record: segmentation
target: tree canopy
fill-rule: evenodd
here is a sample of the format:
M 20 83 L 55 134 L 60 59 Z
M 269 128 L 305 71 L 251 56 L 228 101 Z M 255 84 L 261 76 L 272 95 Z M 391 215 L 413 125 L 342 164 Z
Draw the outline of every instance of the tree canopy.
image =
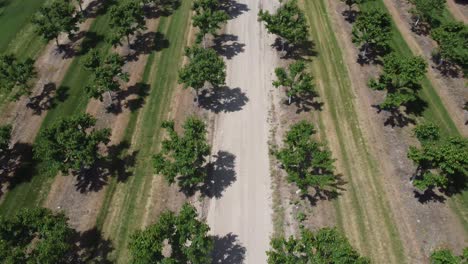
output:
M 367 258 L 363 257 L 355 250 L 352 247 L 345 236 L 336 229 L 332 228 L 322 228 L 316 232 L 312 232 L 308 229 L 302 228 L 299 238 L 291 236 L 287 239 L 283 237 L 273 238 L 270 243 L 271 249 L 267 252 L 268 260 L 268 264 L 307 264 L 311 263 L 322 264 L 336 263 L 347 264 L 366 264 L 371 262 Z
M 438 127 L 431 123 L 422 123 L 415 128 L 414 132 L 421 143 L 421 148 L 413 146 L 409 148 L 408 156 L 418 167 L 416 175 L 413 181 L 413 185 L 418 189 L 422 191 L 435 188 L 446 189 L 450 186 L 453 186 L 458 179 L 465 181 L 468 176 L 468 139 L 460 137 L 447 137 L 441 138 Z
M 219 10 L 220 6 L 219 1 L 215 0 L 198 0 L 194 2 L 193 7 L 195 14 L 192 19 L 194 27 L 198 27 L 199 31 L 197 34 L 197 43 L 201 43 L 206 34 L 210 34 L 215 35 L 216 31 L 220 29 L 222 24 L 226 23 L 229 18 L 228 14 L 223 10 Z
M 439 61 L 439 66 L 442 67 L 442 70 L 450 69 L 453 64 L 457 65 L 462 68 L 465 74 L 468 70 L 468 26 L 460 22 L 451 22 L 442 25 L 436 29 L 432 30 L 431 34 L 433 39 L 437 42 L 439 47 L 435 50 L 436 57 Z
M 226 77 L 226 66 L 224 60 L 218 56 L 216 52 L 212 49 L 205 49 L 199 46 L 195 46 L 190 48 L 186 48 L 185 54 L 189 59 L 189 63 L 184 66 L 179 72 L 179 83 L 183 84 L 185 88 L 192 87 L 197 92 L 205 86 L 205 83 L 210 83 L 212 86 L 217 87 L 224 85 Z
M 67 224 L 67 219 L 63 213 L 54 213 L 48 209 L 42 208 L 36 208 L 32 209 L 24 209 L 20 211 L 12 217 L 8 218 L 0 217 L 0 263 L 41 263 L 48 264 L 65 263 L 67 255 L 73 247 L 71 239 L 74 232 Z
M 90 129 L 96 124 L 96 119 L 88 114 L 83 114 L 61 119 L 44 130 L 40 133 L 36 144 L 34 147 L 34 154 L 35 158 L 47 161 L 50 167 L 58 169 L 65 173 L 69 170 L 78 171 L 91 168 L 94 163 L 101 157 L 98 151 L 98 145 L 102 143 L 106 145 L 109 141 L 110 133 L 109 129 L 95 130 Z
M 166 129 L 169 135 L 169 139 L 163 140 L 161 151 L 153 157 L 153 162 L 156 173 L 163 175 L 170 184 L 174 183 L 177 177 L 180 188 L 192 188 L 205 180 L 206 174 L 206 170 L 204 166 L 207 157 L 210 153 L 210 146 L 207 142 L 206 136 L 207 134 L 206 125 L 200 120 L 194 117 L 189 117 L 183 125 L 184 134 L 179 137 L 174 128 L 174 121 L 169 121 L 163 122 L 162 127 Z
M 418 56 L 404 56 L 393 53 L 384 57 L 383 62 L 383 71 L 378 80 L 372 79 L 369 82 L 370 88 L 376 90 L 386 90 L 387 94 L 384 101 L 378 106 L 384 110 L 396 110 L 401 106 L 417 100 L 417 92 L 420 88 L 419 81 L 425 76 L 427 65 L 424 59 Z
M 438 23 L 440 16 L 442 16 L 443 11 L 445 8 L 445 4 L 446 0 L 411 0 L 414 6 L 410 11 L 413 15 L 415 19 L 414 27 L 417 29 L 421 21 L 429 26 L 434 26 Z
M 105 55 L 96 50 L 91 50 L 86 56 L 84 60 L 84 68 L 93 73 L 90 84 L 85 87 L 86 91 L 90 97 L 98 99 L 102 101 L 103 99 L 103 93 L 108 92 L 120 90 L 120 84 L 118 80 L 128 82 L 129 80 L 129 74 L 124 72 L 122 68 L 125 63 L 124 59 L 115 53 Z
M 468 262 L 468 248 L 464 248 L 462 256 L 457 256 L 453 254 L 453 252 L 447 249 L 443 249 L 437 250 L 433 252 L 432 253 L 430 257 L 430 263 L 433 264 L 464 264 Z
M 354 5 L 357 5 L 362 3 L 368 0 L 342 0 L 340 1 L 344 2 L 348 7 L 350 11 Z
M 388 43 L 391 38 L 391 20 L 388 14 L 376 8 L 366 11 L 360 12 L 353 26 L 352 33 L 353 37 L 352 40 L 357 46 L 358 44 L 361 51 L 360 56 L 366 60 L 373 60 L 377 56 L 385 54 L 389 49 Z
M 172 12 L 177 9 L 180 4 L 180 0 L 142 0 L 142 3 L 146 5 L 152 4 L 150 5 L 153 5 L 159 11 L 164 13 L 165 14 Z
M 1 159 L 6 153 L 8 151 L 11 138 L 12 125 L 4 125 L 2 126 L 0 126 L 0 155 Z
M 39 9 L 39 11 L 33 19 L 33 23 L 37 26 L 37 32 L 44 37 L 48 41 L 55 39 L 57 45 L 59 45 L 58 38 L 59 34 L 63 32 L 70 34 L 74 31 L 78 30 L 77 24 L 79 20 L 79 17 L 76 12 L 75 8 L 70 1 L 66 0 L 54 0 L 49 4 L 47 4 Z
M 14 55 L 0 55 L 0 87 L 3 89 L 13 93 L 12 97 L 17 100 L 20 96 L 29 94 L 31 87 L 31 80 L 38 76 L 34 67 L 34 60 L 30 59 L 27 59 L 23 61 L 19 61 Z
M 284 68 L 280 67 L 275 69 L 277 80 L 273 81 L 273 85 L 278 88 L 279 87 L 286 87 L 286 93 L 289 99 L 289 103 L 291 103 L 292 98 L 295 97 L 299 98 L 303 96 L 312 95 L 316 94 L 314 90 L 313 78 L 311 74 L 306 71 L 306 66 L 304 61 L 296 61 L 289 66 L 288 71 Z
M 308 40 L 309 34 L 309 28 L 304 14 L 297 4 L 297 0 L 290 0 L 281 5 L 277 10 L 275 14 L 270 14 L 269 11 L 260 10 L 259 15 L 258 13 L 259 20 L 264 22 L 269 33 L 277 35 L 283 39 L 294 45 L 299 45 L 303 43 Z
M 143 11 L 138 1 L 125 1 L 117 5 L 112 6 L 109 11 L 110 17 L 110 25 L 112 33 L 110 39 L 110 43 L 115 46 L 122 45 L 121 40 L 124 36 L 127 40 L 128 45 L 130 45 L 130 36 L 142 30 L 146 29 L 146 25 Z
M 132 263 L 136 264 L 167 263 L 181 263 L 204 264 L 211 262 L 211 254 L 214 244 L 213 239 L 208 234 L 209 230 L 209 226 L 205 223 L 197 219 L 198 216 L 195 208 L 188 204 L 184 204 L 181 209 L 178 215 L 170 211 L 163 212 L 159 218 L 157 223 L 148 227 L 142 231 L 138 231 L 131 236 L 129 247 L 132 257 Z M 171 249 L 170 256 L 163 253 L 166 240 Z
M 331 153 L 325 145 L 312 139 L 312 135 L 316 133 L 313 125 L 304 121 L 302 121 L 290 127 L 283 141 L 285 146 L 274 154 L 288 174 L 287 178 L 289 182 L 295 183 L 299 188 L 303 194 L 307 194 L 309 187 L 315 188 L 317 193 L 329 187 L 333 187 L 337 180 L 334 174 L 334 160 Z

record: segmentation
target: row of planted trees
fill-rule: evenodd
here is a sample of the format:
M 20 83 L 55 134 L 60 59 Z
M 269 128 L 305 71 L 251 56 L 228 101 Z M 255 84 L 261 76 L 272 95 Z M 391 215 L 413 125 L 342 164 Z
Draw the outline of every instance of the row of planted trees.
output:
M 415 108 L 420 109 L 422 102 L 417 93 L 421 90 L 421 82 L 425 75 L 427 68 L 427 64 L 421 56 L 408 56 L 392 51 L 389 42 L 392 37 L 391 18 L 387 13 L 379 9 L 372 9 L 358 13 L 353 26 L 353 41 L 361 50 L 360 56 L 364 58 L 369 62 L 377 62 L 383 65 L 382 72 L 378 78 L 369 80 L 369 87 L 374 90 L 387 91 L 384 101 L 378 105 L 379 109 L 402 116 L 402 112 L 413 114 Z M 415 187 L 422 191 L 431 191 L 436 188 L 447 193 L 454 189 L 463 189 L 468 175 L 468 140 L 460 136 L 440 136 L 439 128 L 434 124 L 427 122 L 423 122 L 415 127 L 414 133 L 421 143 L 421 147 L 411 147 L 407 156 L 418 166 L 417 171 L 411 180 Z M 419 19 L 428 23 L 434 19 L 421 13 L 423 9 L 418 1 L 415 1 L 416 7 L 416 13 Z M 421 136 L 422 131 L 430 132 L 439 136 L 426 138 Z M 433 10 L 437 1 L 429 1 L 425 3 Z M 362 3 L 362 1 L 347 1 L 348 4 L 355 3 Z M 439 34 L 449 34 L 440 28 L 443 33 Z M 462 50 L 467 47 L 457 47 Z M 454 43 L 458 43 L 456 39 Z

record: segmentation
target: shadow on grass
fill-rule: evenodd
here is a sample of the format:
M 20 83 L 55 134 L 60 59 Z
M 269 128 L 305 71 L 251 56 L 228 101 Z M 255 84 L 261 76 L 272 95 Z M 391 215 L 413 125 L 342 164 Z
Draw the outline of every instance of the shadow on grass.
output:
M 131 54 L 127 55 L 125 58 L 126 61 L 137 61 L 139 56 L 143 54 L 149 54 L 156 51 L 156 52 L 160 51 L 169 47 L 169 40 L 165 38 L 164 34 L 157 32 L 149 32 L 137 35 L 136 39 L 129 47 L 135 51 Z
M 238 241 L 238 236 L 232 233 L 229 233 L 224 236 L 213 236 L 214 242 L 214 247 L 212 255 L 212 264 L 240 264 L 244 263 L 246 251 L 246 248 Z
M 116 177 L 118 182 L 126 182 L 128 178 L 132 175 L 131 168 L 133 168 L 135 164 L 138 151 L 129 152 L 130 143 L 124 141 L 116 145 L 112 145 L 107 147 L 108 156 L 104 157 L 97 161 L 91 169 L 84 171 L 73 173 L 77 177 L 76 190 L 83 193 L 100 191 L 108 182 L 109 177 Z
M 113 245 L 111 240 L 104 238 L 101 233 L 96 227 L 91 229 L 80 233 L 74 233 L 73 241 L 75 245 L 70 262 L 71 263 L 83 264 L 87 263 L 104 264 L 110 264 L 114 262 L 108 260 L 109 255 L 114 249 Z
M 116 101 L 114 102 L 106 109 L 108 113 L 118 114 L 122 112 L 123 108 L 127 108 L 132 112 L 136 111 L 142 107 L 145 101 L 145 98 L 149 95 L 149 91 L 150 87 L 147 83 L 137 83 L 134 85 L 129 87 L 125 90 L 121 90 L 117 92 Z
M 319 201 L 328 201 L 333 200 L 339 197 L 346 190 L 344 187 L 347 183 L 343 178 L 343 174 L 337 174 L 339 175 L 335 175 L 336 179 L 336 181 L 327 188 L 329 189 L 324 189 L 314 188 L 314 194 L 306 193 L 308 194 L 301 194 L 301 198 L 306 199 L 308 200 L 311 206 L 316 206 Z
M 378 113 L 385 112 L 387 113 L 387 117 L 384 122 L 384 126 L 398 127 L 402 128 L 407 126 L 410 124 L 416 124 L 416 117 L 421 117 L 428 106 L 427 102 L 418 97 L 415 100 L 404 105 L 406 109 L 402 110 L 400 108 L 390 109 L 383 109 L 378 105 L 372 105 L 372 107 L 376 109 Z
M 31 181 L 33 175 L 37 172 L 34 160 L 33 159 L 33 149 L 31 144 L 24 143 L 18 142 L 9 150 L 1 158 L 1 173 L 0 180 L 1 186 L 7 183 L 8 190 L 12 190 L 23 183 Z M 0 198 L 4 193 L 0 191 Z
M 70 88 L 66 86 L 60 86 L 57 90 L 55 83 L 49 83 L 45 84 L 41 93 L 41 94 L 29 98 L 29 101 L 26 106 L 31 109 L 32 109 L 35 115 L 41 115 L 45 111 L 49 110 L 57 106 L 57 101 L 64 102 L 68 98 L 69 94 L 68 92 Z

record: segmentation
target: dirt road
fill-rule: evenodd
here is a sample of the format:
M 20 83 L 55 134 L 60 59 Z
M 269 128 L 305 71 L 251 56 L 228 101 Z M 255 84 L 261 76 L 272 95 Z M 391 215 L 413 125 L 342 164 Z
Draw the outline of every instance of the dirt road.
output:
M 460 1 L 460 3 L 456 3 L 459 1 L 453 0 L 447 0 L 447 6 L 449 10 L 453 15 L 455 18 L 465 23 L 465 24 L 468 23 L 468 7 L 465 5 L 467 4 L 461 3 L 464 1 Z
M 273 10 L 277 1 L 265 0 L 258 1 L 252 0 L 239 0 L 235 5 L 243 8 L 243 12 L 228 22 L 226 29 L 226 34 L 231 34 L 238 37 L 238 42 L 245 44 L 244 51 L 227 60 L 227 86 L 231 89 L 239 88 L 248 99 L 245 104 L 232 111 L 221 112 L 218 116 L 216 122 L 213 143 L 213 154 L 223 153 L 230 157 L 235 173 L 235 179 L 231 186 L 219 186 L 229 175 L 221 170 L 215 170 L 214 177 L 217 192 L 221 192 L 221 197 L 212 199 L 209 207 L 208 222 L 214 235 L 221 237 L 215 244 L 215 254 L 219 256 L 226 252 L 224 238 L 229 237 L 237 239 L 238 256 L 229 256 L 236 259 L 236 263 L 258 263 L 266 263 L 266 256 L 265 252 L 268 248 L 270 235 L 272 232 L 270 175 L 268 149 L 269 125 L 267 120 L 270 103 L 268 96 L 271 89 L 271 78 L 276 62 L 276 55 L 270 46 L 274 40 L 257 20 L 259 8 Z M 228 263 L 227 259 L 220 258 L 216 260 L 220 263 Z

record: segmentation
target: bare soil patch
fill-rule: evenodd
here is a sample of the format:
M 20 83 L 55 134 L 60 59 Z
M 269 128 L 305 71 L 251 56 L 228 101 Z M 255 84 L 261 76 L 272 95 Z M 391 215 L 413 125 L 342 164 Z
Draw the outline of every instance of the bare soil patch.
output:
M 465 0 L 447 0 L 447 6 L 449 10 L 454 16 L 454 17 L 460 21 L 464 22 L 465 24 L 468 23 L 468 2 Z

